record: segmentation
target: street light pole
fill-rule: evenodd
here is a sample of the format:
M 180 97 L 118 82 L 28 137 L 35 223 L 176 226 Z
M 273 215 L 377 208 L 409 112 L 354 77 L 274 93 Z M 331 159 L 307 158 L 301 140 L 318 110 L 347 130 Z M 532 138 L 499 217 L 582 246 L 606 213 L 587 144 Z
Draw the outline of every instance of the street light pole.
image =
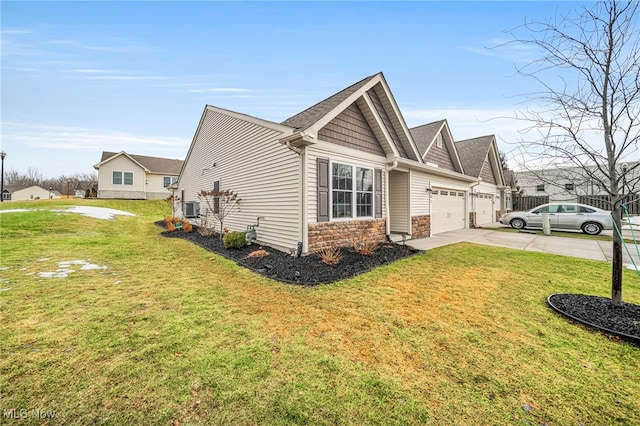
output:
M 4 151 L 0 152 L 1 161 L 1 165 L 0 190 L 0 202 L 4 202 L 4 160 L 6 156 L 6 154 Z

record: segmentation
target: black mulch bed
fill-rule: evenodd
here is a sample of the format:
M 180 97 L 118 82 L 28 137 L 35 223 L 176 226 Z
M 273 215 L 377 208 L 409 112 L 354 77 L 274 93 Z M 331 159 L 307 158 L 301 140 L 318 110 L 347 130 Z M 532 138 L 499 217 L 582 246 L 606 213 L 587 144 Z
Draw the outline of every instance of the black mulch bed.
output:
M 552 308 L 570 318 L 590 327 L 619 337 L 624 340 L 640 345 L 640 306 L 623 302 L 623 306 L 613 306 L 609 298 L 577 294 L 554 294 L 548 297 L 549 304 Z
M 398 244 L 382 244 L 375 252 L 368 256 L 360 255 L 349 249 L 342 249 L 343 258 L 338 265 L 328 265 L 323 263 L 319 256 L 313 254 L 305 256 L 297 257 L 263 245 L 254 244 L 237 249 L 225 249 L 218 235 L 205 237 L 198 233 L 194 225 L 194 232 L 188 233 L 178 230 L 171 232 L 164 231 L 160 234 L 165 237 L 185 239 L 215 253 L 234 261 L 238 264 L 272 279 L 287 283 L 306 285 L 313 285 L 333 282 L 351 278 L 377 267 L 385 265 L 400 259 L 406 258 L 422 251 Z M 270 254 L 264 257 L 249 257 L 250 253 L 263 248 Z M 158 225 L 164 227 L 164 222 L 159 220 Z

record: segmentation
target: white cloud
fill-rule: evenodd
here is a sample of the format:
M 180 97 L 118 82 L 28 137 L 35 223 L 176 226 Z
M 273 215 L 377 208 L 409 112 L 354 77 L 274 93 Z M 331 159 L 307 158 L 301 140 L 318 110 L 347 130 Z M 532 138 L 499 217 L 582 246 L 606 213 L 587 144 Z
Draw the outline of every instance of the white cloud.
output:
M 16 144 L 21 145 L 26 149 L 38 149 L 101 151 L 106 150 L 121 151 L 125 146 L 127 151 L 139 154 L 155 149 L 168 148 L 185 152 L 190 144 L 190 140 L 179 138 L 156 136 L 143 136 L 131 134 L 125 132 L 109 131 L 66 126 L 38 125 L 30 125 L 13 122 L 2 122 L 3 132 L 3 138 Z
M 482 46 L 465 46 L 462 49 L 468 52 L 484 56 L 492 57 L 515 63 L 531 62 L 540 56 L 540 51 L 533 45 L 506 38 L 494 38 L 489 40 Z

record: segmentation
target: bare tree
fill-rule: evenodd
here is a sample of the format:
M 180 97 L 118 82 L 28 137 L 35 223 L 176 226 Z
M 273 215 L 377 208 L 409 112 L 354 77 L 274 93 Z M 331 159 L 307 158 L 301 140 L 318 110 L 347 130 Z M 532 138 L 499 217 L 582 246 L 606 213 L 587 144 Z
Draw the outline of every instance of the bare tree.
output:
M 524 160 L 549 168 L 574 167 L 610 196 L 613 220 L 619 230 L 621 223 L 621 209 L 624 187 L 632 189 L 638 187 L 638 143 L 640 139 L 640 35 L 637 27 L 639 15 L 639 2 L 607 0 L 573 12 L 566 16 L 557 17 L 541 22 L 534 21 L 528 22 L 512 31 L 513 42 L 530 46 L 541 52 L 541 56 L 525 66 L 517 69 L 519 75 L 532 79 L 541 87 L 540 91 L 525 95 L 525 102 L 536 104 L 525 111 L 517 114 L 516 118 L 527 123 L 521 145 Z M 611 297 L 613 305 L 622 305 L 622 244 L 620 236 L 614 231 Z
M 60 192 L 62 194 L 71 195 L 77 190 L 82 190 L 86 196 L 95 195 L 95 189 L 97 186 L 98 178 L 96 172 L 86 173 L 79 173 L 69 176 L 63 175 L 58 177 L 45 179 L 41 173 L 36 169 L 29 167 L 26 172 L 22 172 L 15 170 L 9 170 L 5 172 L 5 181 L 7 186 L 14 186 L 23 187 L 37 185 L 43 188 Z
M 240 209 L 240 205 L 241 199 L 236 192 L 229 190 L 222 190 L 218 191 L 214 189 L 209 191 L 205 190 L 201 190 L 197 197 L 207 206 L 205 216 L 207 219 L 210 215 L 220 223 L 220 238 L 222 239 L 224 232 L 224 219 Z

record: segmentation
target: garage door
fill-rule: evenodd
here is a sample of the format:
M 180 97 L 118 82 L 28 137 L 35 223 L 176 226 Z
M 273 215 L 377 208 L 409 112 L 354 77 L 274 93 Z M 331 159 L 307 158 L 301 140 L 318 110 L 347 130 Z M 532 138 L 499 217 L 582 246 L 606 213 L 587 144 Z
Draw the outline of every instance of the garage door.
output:
M 432 234 L 465 228 L 465 192 L 448 189 L 438 189 L 434 188 L 432 195 Z
M 479 194 L 477 198 L 476 215 L 476 224 L 479 225 L 487 224 L 496 221 L 495 217 L 494 208 L 494 196 L 491 194 Z

